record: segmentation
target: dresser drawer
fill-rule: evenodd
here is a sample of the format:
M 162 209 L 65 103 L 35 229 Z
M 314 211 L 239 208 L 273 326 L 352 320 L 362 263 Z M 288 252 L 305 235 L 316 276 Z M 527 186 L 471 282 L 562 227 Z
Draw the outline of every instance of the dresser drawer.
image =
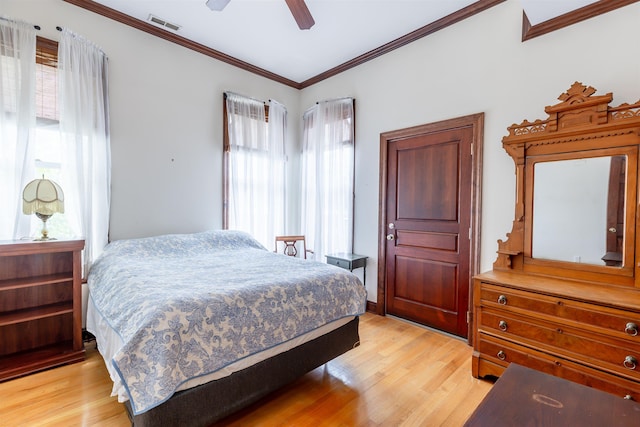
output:
M 589 365 L 599 367 L 621 375 L 640 380 L 640 345 L 628 340 L 613 338 L 596 334 L 589 331 L 518 315 L 507 311 L 483 309 L 479 317 L 479 327 L 481 331 L 506 339 L 520 341 L 534 347 L 577 360 Z
M 480 353 L 478 363 L 482 363 L 482 359 L 506 368 L 511 362 L 515 363 L 605 391 L 623 397 L 629 396 L 636 401 L 640 401 L 640 384 L 635 382 L 572 362 L 563 358 L 558 357 L 488 335 L 480 333 L 477 344 L 477 348 Z
M 630 313 L 623 310 L 556 297 L 548 295 L 543 295 L 494 285 L 482 282 L 480 286 L 480 305 L 488 307 L 505 307 L 514 312 L 531 313 L 536 317 L 557 318 L 563 319 L 563 323 L 572 322 L 574 326 L 630 340 L 640 344 L 640 313 Z

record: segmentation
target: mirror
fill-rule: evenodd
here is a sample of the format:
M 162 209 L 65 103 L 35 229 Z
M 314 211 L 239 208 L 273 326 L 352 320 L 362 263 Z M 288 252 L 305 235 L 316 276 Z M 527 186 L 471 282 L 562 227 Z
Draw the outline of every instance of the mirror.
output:
M 595 96 L 595 89 L 577 82 L 568 90 L 559 96 L 559 103 L 545 107 L 546 119 L 526 120 L 508 127 L 509 134 L 502 139 L 503 148 L 514 161 L 516 178 L 514 219 L 505 239 L 498 239 L 498 255 L 493 265 L 494 270 L 509 271 L 567 279 L 587 281 L 599 284 L 640 287 L 640 265 L 636 251 L 640 246 L 637 221 L 640 216 L 637 201 L 640 194 L 638 184 L 640 141 L 640 102 L 609 107 L 613 94 Z
M 626 167 L 626 156 L 619 155 L 552 161 L 539 161 L 534 164 L 534 173 L 531 254 L 532 258 L 562 261 L 595 265 L 622 267 L 624 234 L 624 203 Z

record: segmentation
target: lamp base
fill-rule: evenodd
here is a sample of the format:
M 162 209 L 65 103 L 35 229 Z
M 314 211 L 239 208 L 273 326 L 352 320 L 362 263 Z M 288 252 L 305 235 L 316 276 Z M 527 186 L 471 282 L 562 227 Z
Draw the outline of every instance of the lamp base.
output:
M 35 238 L 34 241 L 41 241 L 56 240 L 58 239 L 48 237 L 48 231 L 46 225 L 47 220 L 53 215 L 51 214 L 44 214 L 37 212 L 36 211 L 36 216 L 43 222 L 43 226 L 41 232 L 41 237 L 39 238 Z

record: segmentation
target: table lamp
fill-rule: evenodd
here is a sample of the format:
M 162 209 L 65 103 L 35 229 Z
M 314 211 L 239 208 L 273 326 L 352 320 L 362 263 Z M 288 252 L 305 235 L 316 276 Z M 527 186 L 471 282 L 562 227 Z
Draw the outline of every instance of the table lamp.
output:
M 44 175 L 42 179 L 36 179 L 28 183 L 23 190 L 23 214 L 35 214 L 43 223 L 40 238 L 34 239 L 39 241 L 52 240 L 56 240 L 49 237 L 46 225 L 47 220 L 55 213 L 64 213 L 64 195 L 60 186 L 53 181 L 44 178 Z

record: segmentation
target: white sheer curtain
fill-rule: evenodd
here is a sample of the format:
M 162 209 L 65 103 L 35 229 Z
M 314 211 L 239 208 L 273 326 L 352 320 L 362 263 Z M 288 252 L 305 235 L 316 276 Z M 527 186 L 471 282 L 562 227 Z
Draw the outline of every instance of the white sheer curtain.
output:
M 338 252 L 351 252 L 353 245 L 354 149 L 354 104 L 352 98 L 319 102 L 304 113 L 303 120 L 302 177 L 302 229 L 307 241 L 307 247 L 314 251 L 314 258 L 319 261 L 325 261 L 325 255 Z
M 286 109 L 279 103 L 271 101 L 269 111 L 269 121 L 267 125 L 264 103 L 234 93 L 226 93 L 226 105 L 227 109 L 229 146 L 228 159 L 228 216 L 227 220 L 228 228 L 246 231 L 251 234 L 268 249 L 274 245 L 275 235 L 284 232 L 284 140 L 286 121 Z
M 0 240 L 16 239 L 29 235 L 30 218 L 22 213 L 22 189 L 34 176 L 35 170 L 31 140 L 34 134 L 35 126 L 35 58 L 36 38 L 34 25 L 0 18 Z
M 65 193 L 65 215 L 69 215 L 69 222 L 77 235 L 85 237 L 85 246 L 83 260 L 84 275 L 88 273 L 92 263 L 100 254 L 108 241 L 108 235 L 110 204 L 110 154 L 107 57 L 96 45 L 64 28 L 61 37 L 58 54 L 60 109 L 60 128 L 62 140 L 61 171 L 61 185 Z
M 287 111 L 283 104 L 271 99 L 269 103 L 268 131 L 269 149 L 269 187 L 268 204 L 269 229 L 267 236 L 267 241 L 270 245 L 275 240 L 275 236 L 284 234 L 286 230 L 287 219 L 285 206 L 287 206 L 286 176 L 285 169 L 286 165 L 285 156 L 285 141 L 287 129 Z M 266 246 L 268 249 L 272 246 Z

